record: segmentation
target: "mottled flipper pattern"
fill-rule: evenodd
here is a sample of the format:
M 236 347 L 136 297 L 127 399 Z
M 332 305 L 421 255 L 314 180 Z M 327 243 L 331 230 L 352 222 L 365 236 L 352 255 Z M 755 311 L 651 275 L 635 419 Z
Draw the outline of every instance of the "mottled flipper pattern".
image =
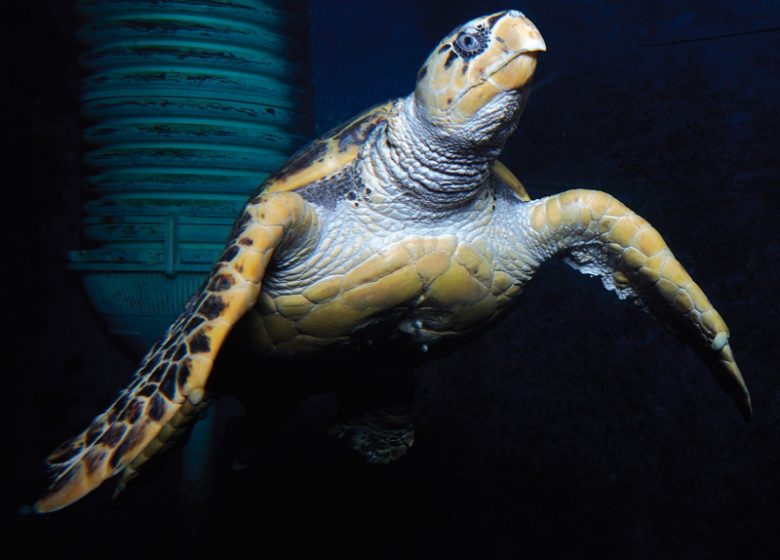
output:
M 361 455 L 368 463 L 377 464 L 388 464 L 405 456 L 414 443 L 414 429 L 411 414 L 395 414 L 381 409 L 334 421 L 327 432 L 338 439 L 346 438 L 350 442 L 352 449 Z
M 718 362 L 723 384 L 736 401 L 744 416 L 751 417 L 752 412 L 749 394 L 728 342 L 729 332 L 727 325 L 703 292 L 675 257 L 660 235 L 649 223 L 611 196 L 603 192 L 577 189 L 532 202 L 529 217 L 530 225 L 536 233 L 542 253 L 563 255 L 573 267 L 587 274 L 599 276 L 606 287 L 617 292 L 621 298 L 630 297 L 638 298 L 662 316 L 674 319 L 682 326 L 698 336 L 701 351 Z
M 276 250 L 281 246 L 296 248 L 296 240 L 314 237 L 317 222 L 314 212 L 296 193 L 280 193 L 259 196 L 251 200 L 236 225 L 224 252 L 212 270 L 210 278 L 188 304 L 182 314 L 144 358 L 131 383 L 105 412 L 95 418 L 87 429 L 58 448 L 48 458 L 54 481 L 47 495 L 35 504 L 35 510 L 42 513 L 63 508 L 84 496 L 109 478 L 128 469 L 131 477 L 134 469 L 166 444 L 203 402 L 205 385 L 220 347 L 232 327 L 257 300 L 266 268 Z

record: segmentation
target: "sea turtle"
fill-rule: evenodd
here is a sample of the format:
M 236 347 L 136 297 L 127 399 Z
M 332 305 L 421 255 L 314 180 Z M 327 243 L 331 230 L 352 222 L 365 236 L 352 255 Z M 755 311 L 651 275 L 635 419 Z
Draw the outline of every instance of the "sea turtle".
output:
M 542 262 L 559 255 L 578 271 L 596 276 L 622 299 L 636 299 L 668 325 L 692 334 L 727 392 L 731 393 L 746 416 L 751 414 L 750 397 L 731 351 L 727 326 L 651 225 L 607 193 L 577 189 L 532 201 L 519 181 L 496 159 L 515 127 L 527 100 L 538 53 L 547 49 L 535 25 L 519 11 L 502 11 L 461 25 L 441 41 L 418 72 L 414 93 L 370 109 L 299 152 L 249 199 L 209 277 L 168 331 L 146 355 L 129 386 L 86 430 L 54 451 L 48 459 L 55 480 L 47 495 L 34 505 L 38 512 L 50 512 L 71 504 L 117 473 L 129 480 L 141 464 L 171 441 L 207 401 L 206 384 L 221 346 L 250 347 L 261 357 L 252 375 L 288 376 L 306 359 L 307 371 L 317 374 L 324 361 L 362 358 L 352 377 L 390 374 L 397 360 L 382 362 L 387 356 L 424 358 L 449 341 L 471 337 L 506 316 Z M 388 462 L 404 454 L 414 438 L 408 409 L 389 405 L 406 397 L 402 389 L 388 396 L 376 390 L 362 408 L 351 399 L 333 432 L 350 436 L 353 446 L 371 462 Z

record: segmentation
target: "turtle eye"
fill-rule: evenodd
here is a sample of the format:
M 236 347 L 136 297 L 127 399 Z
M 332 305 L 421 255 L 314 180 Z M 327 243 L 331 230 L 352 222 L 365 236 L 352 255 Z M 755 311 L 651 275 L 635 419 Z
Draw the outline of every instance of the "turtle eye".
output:
M 469 58 L 484 50 L 486 41 L 485 33 L 480 33 L 480 30 L 470 29 L 461 32 L 454 42 L 455 49 L 460 56 L 464 58 Z
M 471 52 L 477 49 L 477 41 L 476 37 L 472 34 L 467 33 L 463 33 L 458 37 L 456 42 L 459 47 L 463 50 L 467 52 Z

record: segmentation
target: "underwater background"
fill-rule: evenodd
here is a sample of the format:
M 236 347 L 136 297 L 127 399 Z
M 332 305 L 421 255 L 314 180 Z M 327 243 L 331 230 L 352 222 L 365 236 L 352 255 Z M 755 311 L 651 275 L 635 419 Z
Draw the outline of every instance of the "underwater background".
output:
M 755 421 L 745 423 L 696 355 L 648 316 L 557 261 L 542 268 L 515 311 L 493 330 L 416 373 L 416 444 L 406 458 L 385 468 L 373 468 L 324 433 L 337 404 L 332 393 L 308 398 L 276 427 L 260 426 L 252 443 L 239 421 L 241 402 L 230 398 L 220 404 L 207 503 L 194 512 L 182 506 L 182 450 L 174 451 L 116 508 L 110 507 L 111 483 L 65 511 L 44 516 L 20 516 L 19 508 L 36 500 L 47 484 L 43 460 L 54 447 L 78 431 L 125 385 L 137 361 L 107 335 L 84 294 L 78 274 L 65 267 L 67 252 L 79 247 L 83 181 L 77 29 L 72 0 L 5 3 L 2 21 L 2 113 L 6 142 L 2 221 L 6 243 L 2 295 L 4 401 L 0 411 L 5 448 L 0 466 L 3 544 L 22 544 L 25 557 L 70 553 L 83 557 L 244 554 L 259 558 L 291 558 L 323 554 L 359 558 L 723 558 L 777 558 L 780 553 L 780 363 L 777 290 L 780 285 L 780 6 L 776 0 L 735 2 L 694 0 L 626 1 L 310 1 L 317 134 L 375 103 L 411 92 L 417 70 L 443 35 L 473 17 L 508 8 L 520 9 L 537 25 L 546 41 L 529 104 L 501 159 L 537 197 L 575 187 L 599 188 L 614 195 L 656 227 L 729 324 L 732 346 L 754 400 Z

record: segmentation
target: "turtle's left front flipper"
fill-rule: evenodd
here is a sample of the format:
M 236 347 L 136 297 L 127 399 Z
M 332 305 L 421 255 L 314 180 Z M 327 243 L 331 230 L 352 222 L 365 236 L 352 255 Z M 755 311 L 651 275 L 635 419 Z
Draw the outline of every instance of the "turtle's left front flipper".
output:
M 745 417 L 752 417 L 750 396 L 730 348 L 728 327 L 702 291 L 676 259 L 658 232 L 645 220 L 606 193 L 588 190 L 573 190 L 528 203 L 527 225 L 536 243 L 535 251 L 543 257 L 555 255 L 563 256 L 571 266 L 586 274 L 599 276 L 606 288 L 615 291 L 621 299 L 628 297 L 638 298 L 663 320 L 694 334 L 698 348 L 707 361 L 715 366 L 714 373 L 720 384 L 736 401 Z
M 54 480 L 48 494 L 35 504 L 35 511 L 43 513 L 66 507 L 99 486 L 105 480 L 121 472 L 126 473 L 163 446 L 203 401 L 205 386 L 220 348 L 232 327 L 257 301 L 266 270 L 272 258 L 293 257 L 307 250 L 317 238 L 318 222 L 315 212 L 297 193 L 280 193 L 258 196 L 249 203 L 235 227 L 225 250 L 201 289 L 193 296 L 180 316 L 144 358 L 131 383 L 105 412 L 95 418 L 87 429 L 58 448 L 48 458 Z

